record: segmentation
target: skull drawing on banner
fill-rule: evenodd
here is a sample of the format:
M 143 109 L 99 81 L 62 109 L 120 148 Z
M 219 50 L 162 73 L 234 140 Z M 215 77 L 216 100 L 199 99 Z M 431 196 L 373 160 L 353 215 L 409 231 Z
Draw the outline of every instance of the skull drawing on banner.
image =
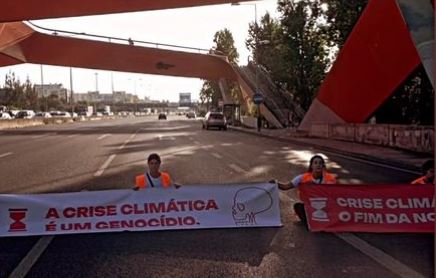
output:
M 234 200 L 232 208 L 232 213 L 235 224 L 242 226 L 246 226 L 253 225 L 257 224 L 256 219 L 256 215 L 260 213 L 264 212 L 268 210 L 272 207 L 273 201 L 271 196 L 269 192 L 261 188 L 253 187 L 249 187 L 238 190 L 234 196 Z

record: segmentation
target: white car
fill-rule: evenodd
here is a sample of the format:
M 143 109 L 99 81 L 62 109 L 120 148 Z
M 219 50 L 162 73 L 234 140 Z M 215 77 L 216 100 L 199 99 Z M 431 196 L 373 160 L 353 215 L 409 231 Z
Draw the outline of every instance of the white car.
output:
M 35 118 L 50 118 L 53 116 L 48 112 L 37 112 L 34 117 Z
M 8 112 L 0 112 L 0 120 L 8 120 L 12 119 L 12 118 Z

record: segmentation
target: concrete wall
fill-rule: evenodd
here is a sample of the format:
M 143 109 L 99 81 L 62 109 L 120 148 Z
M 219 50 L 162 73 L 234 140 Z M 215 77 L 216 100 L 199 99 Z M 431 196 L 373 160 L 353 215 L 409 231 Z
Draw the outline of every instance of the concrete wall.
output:
M 76 118 L 56 118 L 34 119 L 20 119 L 4 120 L 0 120 L 0 130 L 9 129 L 21 128 L 25 127 L 36 126 L 51 124 L 60 124 L 67 123 L 75 121 L 80 121 L 85 119 L 82 117 L 78 117 Z
M 426 153 L 433 153 L 434 149 L 434 130 L 433 126 L 392 125 L 382 124 L 312 124 L 310 131 L 310 136 L 355 142 L 385 146 Z
M 253 128 L 257 128 L 257 118 L 253 117 L 243 116 L 241 116 L 241 121 L 242 125 L 248 127 Z

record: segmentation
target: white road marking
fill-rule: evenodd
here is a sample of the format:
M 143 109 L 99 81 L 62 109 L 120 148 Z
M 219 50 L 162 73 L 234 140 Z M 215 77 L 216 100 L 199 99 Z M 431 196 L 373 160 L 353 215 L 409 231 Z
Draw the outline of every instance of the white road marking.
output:
M 43 134 L 41 135 L 33 136 L 30 138 L 35 139 L 46 137 L 52 134 Z
M 0 158 L 2 158 L 13 154 L 13 152 L 6 152 L 8 153 L 4 153 L 0 155 Z
M 114 154 L 112 154 L 105 162 L 100 168 L 94 175 L 96 177 L 101 176 L 105 170 L 109 165 L 113 159 L 114 159 L 116 155 Z
M 228 166 L 237 172 L 242 173 L 246 172 L 245 170 L 235 164 L 228 164 L 230 165 Z
M 51 242 L 54 238 L 54 236 L 42 236 L 33 247 L 21 261 L 19 264 L 13 271 L 9 276 L 9 278 L 21 278 L 25 277 L 31 268 L 35 263 Z
M 79 134 L 75 134 L 67 136 L 69 138 L 71 138 L 77 136 Z
M 196 141 L 194 141 L 195 144 L 200 145 L 200 142 Z
M 104 139 L 106 137 L 112 135 L 110 134 L 105 134 L 100 136 L 96 139 L 99 140 Z
M 381 167 L 385 168 L 399 171 L 416 175 L 418 175 L 422 174 L 421 172 L 410 170 L 394 166 L 391 166 L 386 164 L 370 161 L 349 156 L 339 154 L 331 152 L 328 152 L 336 156 L 341 157 L 346 159 L 349 160 L 361 162 L 363 163 Z
M 222 157 L 220 154 L 216 153 L 211 153 L 211 155 L 219 159 L 223 158 Z
M 351 245 L 372 259 L 399 276 L 404 278 L 409 277 L 425 277 L 419 273 L 387 254 L 381 250 L 371 245 L 365 241 L 350 233 L 339 233 L 335 235 Z

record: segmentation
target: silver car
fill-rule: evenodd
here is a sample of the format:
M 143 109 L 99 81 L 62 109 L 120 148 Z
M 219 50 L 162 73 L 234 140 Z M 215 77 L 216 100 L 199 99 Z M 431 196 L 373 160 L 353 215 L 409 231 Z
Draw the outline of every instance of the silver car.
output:
M 212 127 L 220 129 L 227 130 L 227 122 L 225 117 L 222 113 L 218 112 L 208 112 L 205 116 L 202 123 L 202 128 L 207 130 Z

